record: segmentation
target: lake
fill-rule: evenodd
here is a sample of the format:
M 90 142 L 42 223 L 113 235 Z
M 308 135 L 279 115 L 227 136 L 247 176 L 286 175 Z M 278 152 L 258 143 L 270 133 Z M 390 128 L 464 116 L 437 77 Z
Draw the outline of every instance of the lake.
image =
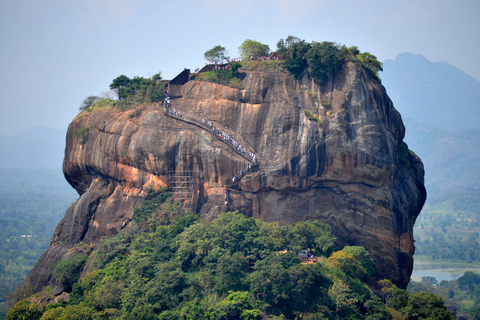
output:
M 414 269 L 412 273 L 411 278 L 413 281 L 420 282 L 422 278 L 428 276 L 436 278 L 439 283 L 443 280 L 450 281 L 455 280 L 462 276 L 463 276 L 464 272 L 468 271 L 472 271 L 480 274 L 480 268 L 437 268 L 439 269 L 416 270 Z

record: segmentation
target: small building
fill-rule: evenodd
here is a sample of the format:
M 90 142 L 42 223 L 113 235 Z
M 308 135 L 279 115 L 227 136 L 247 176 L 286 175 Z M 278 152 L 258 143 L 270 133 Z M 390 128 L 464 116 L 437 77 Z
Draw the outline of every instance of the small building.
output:
M 285 60 L 279 56 L 276 52 L 270 52 L 268 56 L 267 57 L 268 60 Z
M 299 257 L 303 259 L 304 259 L 308 258 L 308 249 L 302 249 L 298 254 Z
M 178 74 L 175 78 L 168 82 L 168 90 L 170 93 L 171 98 L 177 98 L 182 96 L 181 92 L 181 88 L 184 84 L 188 82 L 190 78 L 190 69 L 185 68 L 182 72 Z

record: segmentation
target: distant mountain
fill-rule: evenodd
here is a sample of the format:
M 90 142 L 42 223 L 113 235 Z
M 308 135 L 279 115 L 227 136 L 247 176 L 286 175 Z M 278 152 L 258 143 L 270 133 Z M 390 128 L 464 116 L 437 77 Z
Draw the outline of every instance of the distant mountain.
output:
M 431 62 L 422 55 L 409 53 L 402 53 L 393 60 L 387 60 L 383 62 L 384 72 L 381 73 L 382 83 L 386 88 L 388 94 L 393 101 L 396 108 L 401 114 L 419 122 L 445 130 L 480 129 L 480 82 L 459 69 L 446 62 Z
M 407 117 L 402 117 L 406 128 L 405 141 L 408 145 L 423 161 L 425 168 L 425 184 L 430 198 L 438 196 L 444 193 L 450 193 L 454 190 L 466 188 L 480 188 L 480 130 L 476 129 L 449 131 L 443 130 L 414 121 Z
M 65 147 L 66 129 L 53 129 L 45 127 L 37 127 L 13 136 L 6 136 L 0 135 L 0 169 L 5 168 L 26 168 L 30 169 L 41 168 L 56 169 L 61 170 Z

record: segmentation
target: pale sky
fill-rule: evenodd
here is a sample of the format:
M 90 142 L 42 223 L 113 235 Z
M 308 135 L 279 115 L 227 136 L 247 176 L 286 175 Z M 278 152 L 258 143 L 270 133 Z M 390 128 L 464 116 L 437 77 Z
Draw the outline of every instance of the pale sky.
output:
M 422 54 L 431 61 L 446 61 L 480 80 L 480 0 L 425 0 L 379 1 L 361 0 L 328 1 L 318 0 L 156 0 L 0 0 L 0 134 L 13 135 L 34 127 L 43 126 L 60 129 L 66 127 L 78 112 L 78 108 L 85 97 L 107 91 L 112 80 L 120 75 L 149 77 L 161 70 L 164 79 L 171 79 L 184 68 L 192 69 L 204 66 L 203 53 L 216 45 L 225 46 L 232 57 L 238 55 L 238 47 L 246 38 L 268 44 L 273 51 L 279 39 L 292 35 L 308 41 L 331 41 L 350 46 L 354 45 L 377 56 L 379 60 L 393 59 L 402 52 Z

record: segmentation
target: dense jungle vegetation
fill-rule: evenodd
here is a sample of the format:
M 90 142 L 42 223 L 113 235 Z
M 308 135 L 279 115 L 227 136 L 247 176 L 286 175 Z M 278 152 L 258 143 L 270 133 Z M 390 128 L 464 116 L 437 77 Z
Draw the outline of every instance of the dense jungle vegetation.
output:
M 335 240 L 328 225 L 318 221 L 300 222 L 295 225 L 282 226 L 230 212 L 224 213 L 212 221 L 200 220 L 197 215 L 182 212 L 166 191 L 151 195 L 142 207 L 135 210 L 135 225 L 112 238 L 103 239 L 94 250 L 92 245 L 79 244 L 75 247 L 73 257 L 54 266 L 54 274 L 65 290 L 71 293 L 69 301 L 37 307 L 32 301 L 49 301 L 53 288 L 47 287 L 44 291 L 17 303 L 6 319 L 170 319 L 259 319 L 267 317 L 274 319 L 451 319 L 439 296 L 424 292 L 412 294 L 397 288 L 387 280 L 380 281 L 383 295 L 388 297 L 386 304 L 367 287 L 366 282 L 374 272 L 372 259 L 363 247 L 344 247 L 341 251 L 331 252 Z M 314 263 L 302 263 L 297 254 L 301 248 L 309 248 L 319 259 Z M 79 280 L 80 270 L 88 270 L 88 274 Z
M 426 277 L 422 277 L 422 281 L 420 282 L 411 281 L 408 286 L 408 292 L 414 294 L 421 291 L 431 292 L 442 297 L 446 305 L 453 306 L 457 309 L 457 313 L 470 316 L 476 320 L 480 319 L 480 275 L 471 271 L 467 271 L 458 279 L 451 281 L 447 281 L 443 280 L 438 282 L 436 278 L 428 276 Z
M 415 269 L 455 268 L 457 270 L 464 268 L 471 268 L 477 272 L 480 268 L 480 210 L 480 193 L 478 189 L 466 188 L 445 193 L 440 196 L 434 196 L 428 200 L 428 206 L 424 207 L 416 222 L 414 231 L 415 243 L 415 259 L 422 264 L 416 263 Z M 425 290 L 442 296 L 446 304 L 454 306 L 462 313 L 469 314 L 476 319 L 480 319 L 480 275 L 467 270 L 459 279 L 452 281 L 438 281 L 432 277 L 426 277 L 420 282 L 410 282 L 409 291 Z
M 4 319 L 9 308 L 13 306 L 7 302 L 7 295 L 22 285 L 28 274 L 44 251 L 49 247 L 51 238 L 56 225 L 60 221 L 69 205 L 76 199 L 76 193 L 73 189 L 65 188 L 66 184 L 61 170 L 51 169 L 2 169 L 0 171 L 0 288 L 0 318 Z
M 84 99 L 79 109 L 80 113 L 77 117 L 88 112 L 93 112 L 97 110 L 113 108 L 124 111 L 138 105 L 154 103 L 163 101 L 164 97 L 165 84 L 162 80 L 161 73 L 159 72 L 151 77 L 147 78 L 137 76 L 130 78 L 124 75 L 119 76 L 113 80 L 109 87 L 111 91 L 103 93 L 102 96 L 90 96 Z
M 429 206 L 424 208 L 421 214 L 416 221 L 415 237 L 416 255 L 421 258 L 425 258 L 434 261 L 462 261 L 466 263 L 474 263 L 479 261 L 480 257 L 480 240 L 479 236 L 480 228 L 480 190 L 471 188 L 458 191 L 453 191 L 445 195 L 434 197 L 429 200 Z

